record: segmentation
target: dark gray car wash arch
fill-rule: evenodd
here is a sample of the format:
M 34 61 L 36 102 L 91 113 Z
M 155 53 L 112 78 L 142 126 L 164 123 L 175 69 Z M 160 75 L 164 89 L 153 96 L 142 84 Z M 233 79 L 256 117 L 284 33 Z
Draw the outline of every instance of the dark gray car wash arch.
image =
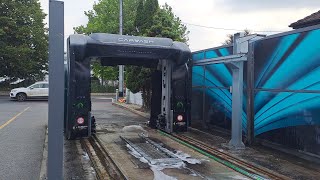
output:
M 129 36 L 99 33 L 88 35 L 71 35 L 68 39 L 68 59 L 66 75 L 67 79 L 66 87 L 67 91 L 66 99 L 67 107 L 65 121 L 65 134 L 69 140 L 77 137 L 90 136 L 94 121 L 91 115 L 90 78 L 90 60 L 98 58 L 103 66 L 126 65 L 133 65 L 149 67 L 154 67 L 158 70 L 152 76 L 153 91 L 151 109 L 150 125 L 164 130 L 170 133 L 174 131 L 186 130 L 190 115 L 190 100 L 189 96 L 190 92 L 188 63 L 191 58 L 191 52 L 186 44 L 179 42 L 175 42 L 167 38 L 157 38 Z

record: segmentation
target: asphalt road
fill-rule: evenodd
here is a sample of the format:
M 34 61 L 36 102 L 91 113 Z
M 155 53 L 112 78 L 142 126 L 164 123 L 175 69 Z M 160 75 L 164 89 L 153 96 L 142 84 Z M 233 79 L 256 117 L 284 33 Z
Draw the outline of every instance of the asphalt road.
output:
M 45 128 L 47 124 L 48 105 L 47 101 L 31 101 L 23 102 L 11 101 L 8 97 L 0 96 L 0 179 L 15 179 L 34 180 L 39 178 L 40 169 L 42 157 L 45 134 Z
M 35 100 L 23 102 L 12 101 L 6 96 L 0 96 L 0 180 L 17 180 L 15 179 L 32 180 L 39 179 L 45 138 L 45 133 L 48 120 L 48 101 L 44 100 Z M 94 179 L 95 176 L 86 153 L 81 147 L 79 140 L 74 141 L 64 141 L 64 179 Z M 104 103 L 111 102 L 110 97 L 101 97 L 92 97 L 93 102 Z

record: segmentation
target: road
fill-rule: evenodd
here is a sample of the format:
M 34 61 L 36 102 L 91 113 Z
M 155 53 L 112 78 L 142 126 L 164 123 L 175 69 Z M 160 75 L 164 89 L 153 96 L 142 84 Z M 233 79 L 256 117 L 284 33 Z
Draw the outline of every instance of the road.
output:
M 8 179 L 15 179 L 32 180 L 39 179 L 45 139 L 45 133 L 48 120 L 48 102 L 38 100 L 22 102 L 12 101 L 7 96 L 0 96 L 0 180 Z M 79 140 L 74 141 L 64 141 L 64 179 L 94 179 L 94 173 L 86 154 L 81 147 Z M 101 97 L 93 97 L 92 100 L 99 103 L 110 102 L 111 98 Z
M 45 134 L 45 128 L 47 124 L 48 105 L 47 101 L 31 101 L 23 102 L 11 101 L 8 97 L 0 96 L 0 179 L 28 179 L 33 180 L 39 178 L 40 169 L 42 157 Z

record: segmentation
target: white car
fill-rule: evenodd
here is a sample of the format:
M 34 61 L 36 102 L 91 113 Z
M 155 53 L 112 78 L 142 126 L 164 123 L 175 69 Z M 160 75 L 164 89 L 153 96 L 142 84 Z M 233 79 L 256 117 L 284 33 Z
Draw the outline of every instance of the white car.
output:
M 37 83 L 33 84 L 26 88 L 16 88 L 11 90 L 10 94 L 10 98 L 15 99 L 16 99 L 19 101 L 24 101 L 27 99 L 37 99 L 35 98 L 41 99 L 48 98 L 49 83 L 47 82 L 35 82 Z

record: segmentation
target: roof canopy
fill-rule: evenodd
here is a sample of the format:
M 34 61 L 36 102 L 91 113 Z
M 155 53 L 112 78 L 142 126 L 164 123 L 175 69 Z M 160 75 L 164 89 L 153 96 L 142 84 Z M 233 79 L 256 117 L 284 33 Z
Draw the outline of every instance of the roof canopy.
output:
M 155 64 L 157 64 L 159 59 L 166 59 L 174 61 L 178 65 L 186 63 L 191 57 L 191 52 L 187 45 L 184 43 L 172 41 L 171 39 L 167 38 L 142 37 L 111 34 L 99 33 L 95 33 L 88 36 L 84 35 L 71 35 L 68 40 L 68 45 L 71 50 L 75 53 L 75 60 L 80 62 L 87 58 L 101 58 L 101 64 L 106 66 L 109 65 L 140 65 L 149 66 Z
M 292 27 L 294 29 L 302 28 L 304 27 L 311 26 L 315 25 L 320 24 L 320 11 L 319 11 L 317 12 L 316 12 L 312 14 L 289 25 L 289 27 Z

